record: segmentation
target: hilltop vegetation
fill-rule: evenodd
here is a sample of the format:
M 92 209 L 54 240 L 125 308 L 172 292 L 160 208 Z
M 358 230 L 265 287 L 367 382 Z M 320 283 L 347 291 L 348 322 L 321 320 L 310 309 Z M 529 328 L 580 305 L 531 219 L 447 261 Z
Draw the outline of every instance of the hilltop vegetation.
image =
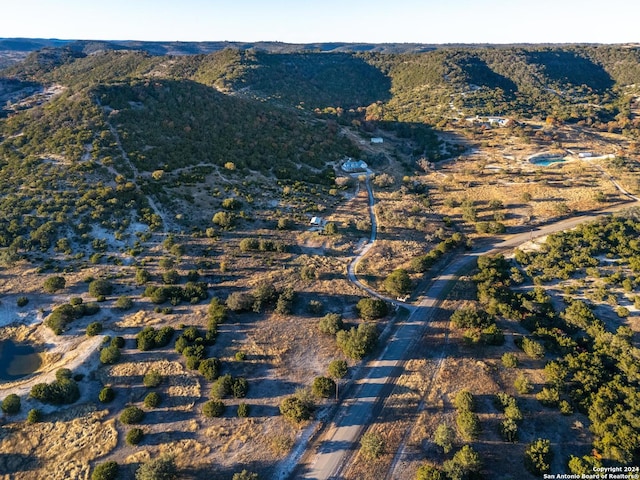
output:
M 637 49 L 605 46 L 463 47 L 332 45 L 211 45 L 84 42 L 55 44 L 35 42 L 18 48 L 47 45 L 0 71 L 0 255 L 2 308 L 16 323 L 0 326 L 0 337 L 37 345 L 44 364 L 35 376 L 0 386 L 20 393 L 5 396 L 13 424 L 0 439 L 15 470 L 26 475 L 46 471 L 54 478 L 87 477 L 109 469 L 131 478 L 168 454 L 173 469 L 207 479 L 213 463 L 225 479 L 258 471 L 269 479 L 308 421 L 347 390 L 359 363 L 376 353 L 396 312 L 387 301 L 371 298 L 347 279 L 348 265 L 375 232 L 376 243 L 355 269 L 360 280 L 380 293 L 410 301 L 443 264 L 484 237 L 520 231 L 565 216 L 629 201 L 612 177 L 637 195 L 639 53 Z M 502 257 L 481 258 L 466 301 L 439 327 L 466 356 L 454 359 L 467 374 L 486 360 L 507 390 L 494 402 L 469 391 L 455 400 L 459 439 L 475 443 L 454 453 L 455 433 L 443 423 L 436 443 L 451 457 L 431 456 L 452 479 L 466 461 L 472 474 L 483 468 L 479 458 L 500 438 L 542 472 L 549 448 L 528 429 L 539 403 L 558 408 L 545 418 L 576 414 L 594 433 L 570 453 L 583 455 L 590 444 L 613 463 L 637 456 L 637 424 L 603 398 L 634 399 L 636 383 L 634 333 L 610 327 L 573 302 L 559 315 L 541 285 L 577 274 L 602 277 L 604 283 L 583 295 L 625 305 L 627 317 L 638 298 L 603 293 L 606 287 L 637 291 L 638 242 L 623 240 L 640 232 L 635 216 L 550 238 L 542 254 L 518 253 L 522 271 Z M 78 438 L 72 463 L 48 457 L 56 436 L 45 430 L 55 423 L 59 436 Z M 376 434 L 363 441 L 362 462 L 385 461 L 393 442 Z M 594 263 L 594 257 L 618 255 L 626 275 L 617 275 Z M 531 156 L 550 151 L 569 158 L 548 168 L 531 161 Z M 560 379 L 542 378 L 544 358 L 567 371 Z M 340 167 L 347 157 L 367 162 L 368 171 L 347 172 Z M 596 375 L 587 391 L 574 388 L 591 364 Z M 402 392 L 409 397 L 422 395 L 428 374 Z M 576 280 L 562 287 L 572 293 L 590 283 Z M 624 436 L 625 446 L 606 437 L 608 429 Z M 604 353 L 607 341 L 615 341 L 620 352 Z M 530 274 L 536 287 L 517 289 Z M 497 415 L 496 428 L 487 429 L 487 415 Z M 375 195 L 375 216 L 370 214 L 369 188 Z M 593 151 L 593 162 L 571 152 Z M 616 426 L 604 418 L 607 408 L 615 414 Z M 439 355 L 443 341 L 426 349 Z

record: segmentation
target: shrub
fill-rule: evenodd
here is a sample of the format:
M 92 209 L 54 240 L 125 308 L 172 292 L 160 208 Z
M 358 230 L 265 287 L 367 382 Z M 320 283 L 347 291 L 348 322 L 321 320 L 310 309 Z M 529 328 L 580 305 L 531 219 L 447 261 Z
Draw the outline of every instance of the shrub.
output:
M 320 331 L 325 334 L 334 335 L 339 331 L 344 329 L 344 324 L 342 319 L 342 315 L 338 313 L 327 313 L 319 322 L 318 327 Z
M 22 307 L 26 306 L 29 302 L 29 299 L 25 296 L 21 296 L 17 298 L 16 303 L 18 307 Z
M 385 447 L 385 443 L 384 439 L 380 434 L 373 432 L 366 432 L 362 437 L 360 441 L 360 451 L 363 456 L 367 459 L 375 459 L 381 456 L 384 452 Z
M 122 412 L 120 416 L 120 421 L 124 424 L 135 424 L 139 423 L 143 420 L 144 416 L 144 411 L 139 408 L 135 406 L 127 406 Z
M 322 376 L 319 376 L 314 379 L 312 386 L 312 390 L 313 394 L 319 397 L 324 398 L 328 398 L 334 396 L 336 391 L 336 385 L 335 381 L 330 378 Z
M 80 396 L 80 392 L 77 384 L 73 379 L 60 377 L 50 384 L 43 383 L 37 384 L 32 387 L 30 393 L 30 397 L 43 402 L 57 405 L 74 403 Z
M 477 415 L 470 411 L 467 410 L 463 411 L 459 411 L 456 418 L 456 423 L 461 436 L 466 440 L 475 440 L 478 436 L 480 432 L 480 423 Z
M 254 299 L 252 295 L 248 293 L 244 292 L 232 292 L 228 297 L 226 301 L 226 305 L 228 309 L 235 312 L 248 311 L 252 309 L 254 303 Z
M 117 336 L 112 338 L 110 344 L 111 346 L 115 346 L 119 348 L 123 348 L 125 345 L 125 339 L 121 336 Z
M 21 407 L 21 401 L 19 396 L 15 394 L 9 394 L 2 402 L 1 407 L 2 411 L 6 414 L 11 415 L 15 414 L 19 412 Z
M 523 337 L 521 344 L 521 347 L 526 354 L 530 357 L 535 359 L 537 358 L 541 358 L 544 356 L 545 352 L 543 345 L 538 342 L 527 337 Z
M 225 407 L 224 403 L 220 400 L 214 400 L 210 400 L 206 402 L 203 406 L 203 415 L 209 418 L 220 417 L 224 413 Z
M 526 394 L 530 393 L 533 389 L 533 387 L 528 379 L 524 374 L 520 374 L 514 382 L 514 386 L 518 392 L 518 393 L 522 394 Z
M 231 388 L 232 395 L 236 398 L 243 398 L 246 396 L 248 389 L 248 384 L 247 379 L 240 377 L 234 379 Z
M 109 461 L 96 465 L 93 471 L 91 476 L 91 480 L 115 480 L 118 478 L 119 468 L 119 464 L 114 461 Z
M 298 423 L 311 418 L 312 410 L 311 405 L 301 399 L 297 396 L 291 396 L 284 399 L 280 404 L 279 409 L 281 414 L 287 419 Z
M 444 423 L 439 424 L 434 433 L 434 443 L 442 448 L 444 453 L 446 454 L 450 452 L 453 446 L 453 443 L 455 439 L 455 433 L 451 427 Z
M 480 457 L 469 445 L 464 445 L 454 456 L 451 460 L 444 461 L 443 469 L 449 478 L 454 479 L 460 479 L 473 478 L 480 471 L 482 464 Z
M 177 478 L 177 469 L 173 457 L 163 455 L 163 456 L 150 459 L 139 467 L 136 472 L 135 477 L 136 480 L 173 480 Z
M 144 399 L 144 403 L 145 407 L 150 408 L 156 408 L 160 403 L 161 399 L 160 395 L 156 392 L 150 392 L 150 393 L 146 395 Z
M 425 465 L 421 465 L 418 469 L 414 478 L 414 480 L 444 480 L 445 478 L 442 472 L 435 467 L 426 463 Z
M 118 298 L 115 303 L 115 307 L 118 309 L 123 311 L 131 309 L 133 306 L 133 300 L 129 297 L 124 295 L 119 297 Z
M 332 378 L 337 379 L 345 377 L 348 371 L 348 367 L 346 361 L 342 360 L 333 360 L 328 367 L 328 375 Z
M 455 407 L 459 411 L 475 411 L 475 401 L 473 396 L 468 390 L 464 389 L 459 391 L 456 395 L 454 402 Z
M 158 387 L 162 381 L 162 377 L 160 373 L 155 370 L 150 370 L 144 375 L 143 380 L 143 385 L 148 388 Z
M 388 308 L 387 304 L 383 300 L 370 298 L 363 298 L 357 303 L 356 308 L 360 317 L 366 320 L 372 320 L 380 318 L 386 316 L 388 312 Z
M 242 351 L 239 351 L 235 353 L 234 357 L 236 361 L 244 361 L 246 358 L 246 353 Z
M 249 405 L 243 402 L 241 402 L 238 406 L 237 412 L 237 416 L 242 418 L 250 416 L 249 415 Z
M 92 322 L 87 326 L 86 331 L 86 335 L 89 336 L 94 336 L 98 334 L 102 331 L 103 328 L 102 323 L 98 322 Z
M 174 285 L 180 282 L 180 276 L 176 270 L 172 269 L 173 270 L 169 270 L 162 273 L 162 279 L 164 284 L 169 285 Z
M 411 293 L 412 289 L 412 282 L 406 270 L 402 269 L 396 269 L 384 280 L 383 285 L 386 291 L 396 297 L 402 297 Z
M 240 472 L 234 473 L 232 480 L 259 480 L 259 478 L 258 474 L 251 472 L 250 472 L 245 469 L 244 469 Z
M 535 475 L 541 476 L 550 471 L 551 463 L 553 459 L 553 452 L 551 449 L 550 440 L 539 438 L 528 445 L 525 451 L 525 465 L 528 470 Z
M 518 361 L 517 357 L 514 353 L 510 352 L 505 352 L 502 356 L 501 360 L 504 367 L 509 368 L 516 368 L 518 365 Z
M 218 378 L 221 365 L 220 361 L 216 358 L 210 358 L 202 360 L 199 364 L 198 370 L 204 377 L 208 381 L 213 381 Z
M 115 397 L 115 392 L 112 387 L 108 386 L 104 386 L 101 390 L 98 397 L 100 402 L 104 403 L 108 403 L 112 401 Z
M 517 441 L 518 435 L 518 425 L 513 419 L 507 418 L 501 422 L 500 427 L 500 433 L 504 441 L 513 443 Z
M 42 418 L 42 412 L 38 409 L 35 408 L 30 410 L 29 411 L 27 415 L 27 423 L 31 424 L 40 422 Z
M 214 297 L 211 301 L 208 308 L 208 326 L 209 330 L 216 330 L 218 325 L 223 322 L 226 318 L 227 313 L 225 305 L 217 298 Z
M 357 328 L 353 327 L 349 331 L 343 330 L 339 331 L 336 336 L 337 344 L 348 357 L 360 360 L 374 348 L 378 338 L 378 333 L 374 324 L 368 323 L 362 323 Z
M 98 298 L 102 296 L 106 296 L 111 294 L 113 290 L 113 286 L 108 280 L 102 279 L 97 279 L 90 282 L 88 290 L 89 294 L 94 297 Z
M 553 407 L 557 406 L 560 400 L 559 396 L 559 392 L 557 389 L 544 387 L 540 392 L 536 394 L 536 399 L 543 405 L 547 407 Z
M 227 374 L 219 377 L 213 384 L 210 393 L 212 397 L 219 399 L 223 398 L 230 394 L 232 390 L 233 384 L 233 380 L 231 375 Z
M 44 283 L 43 287 L 46 293 L 53 293 L 64 288 L 66 284 L 64 277 L 58 276 L 53 276 L 47 278 Z
M 240 241 L 239 246 L 241 252 L 245 252 L 254 251 L 258 250 L 259 246 L 259 242 L 258 239 L 254 238 L 245 238 Z
M 142 429 L 138 428 L 134 428 L 128 431 L 125 439 L 127 444 L 130 445 L 138 445 L 142 440 L 144 436 L 144 433 Z
M 100 360 L 102 364 L 115 364 L 120 359 L 121 355 L 120 349 L 116 345 L 111 345 L 104 348 L 100 351 Z

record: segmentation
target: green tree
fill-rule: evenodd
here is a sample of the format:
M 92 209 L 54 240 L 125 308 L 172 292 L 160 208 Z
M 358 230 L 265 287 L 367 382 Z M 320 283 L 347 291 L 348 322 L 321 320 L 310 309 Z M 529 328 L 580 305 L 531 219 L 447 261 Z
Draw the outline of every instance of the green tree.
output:
M 344 329 L 344 324 L 342 319 L 342 315 L 338 313 L 328 313 L 319 321 L 318 326 L 320 332 L 331 335 L 335 335 L 339 331 Z
M 21 407 L 21 401 L 19 396 L 15 394 L 9 394 L 2 402 L 1 407 L 2 411 L 6 414 L 11 415 L 18 413 Z
M 331 378 L 336 379 L 344 378 L 348 371 L 348 366 L 346 361 L 342 360 L 334 360 L 329 363 L 328 369 L 328 374 Z
M 115 480 L 118 478 L 119 470 L 119 464 L 114 461 L 108 461 L 96 465 L 91 475 L 91 480 Z
M 27 415 L 27 423 L 31 424 L 40 422 L 42 419 L 42 413 L 39 409 L 35 408 L 34 408 L 30 410 L 29 411 Z
M 364 322 L 360 324 L 357 328 L 353 327 L 349 330 L 342 330 L 337 333 L 336 337 L 337 343 L 344 353 L 351 358 L 359 360 L 372 351 L 376 344 L 378 337 L 378 333 L 374 324 Z
M 213 381 L 218 378 L 221 366 L 220 361 L 216 358 L 208 358 L 201 361 L 198 367 L 198 371 L 202 374 L 207 381 Z
M 103 403 L 108 403 L 112 401 L 115 397 L 115 392 L 112 387 L 108 386 L 104 386 L 99 393 L 99 401 Z
M 312 410 L 311 405 L 301 399 L 297 396 L 290 396 L 281 401 L 279 408 L 280 412 L 284 417 L 297 423 L 307 420 L 311 418 Z
M 387 292 L 395 297 L 402 297 L 411 293 L 412 289 L 412 282 L 406 270 L 402 269 L 396 269 L 390 274 L 386 278 L 383 283 L 384 287 Z
M 241 402 L 238 406 L 237 413 L 238 417 L 245 418 L 243 417 L 248 417 L 250 412 L 250 408 L 248 404 Z
M 209 418 L 220 417 L 224 412 L 225 408 L 225 404 L 220 400 L 214 399 L 215 400 L 210 400 L 206 402 L 203 406 L 203 415 Z
M 385 447 L 385 441 L 383 437 L 379 433 L 373 432 L 367 432 L 362 435 L 360 442 L 360 453 L 367 459 L 375 459 L 379 457 L 384 453 Z
M 442 448 L 445 454 L 449 453 L 452 449 L 455 438 L 455 433 L 453 429 L 444 423 L 440 423 L 436 429 L 434 433 L 434 443 Z
M 119 297 L 118 298 L 115 303 L 115 307 L 120 310 L 125 311 L 131 309 L 133 306 L 133 301 L 130 297 L 123 295 Z
M 144 416 L 144 412 L 139 408 L 135 406 L 127 406 L 122 412 L 120 416 L 120 421 L 124 424 L 135 424 L 139 423 L 143 420 Z
M 145 407 L 150 408 L 156 408 L 160 403 L 161 399 L 160 395 L 156 392 L 151 392 L 146 395 L 144 399 L 144 403 Z
M 550 441 L 546 439 L 539 438 L 528 445 L 525 451 L 525 465 L 528 470 L 535 475 L 541 476 L 550 471 L 551 465 L 553 458 Z
M 478 473 L 482 467 L 482 463 L 479 454 L 468 445 L 464 445 L 454 456 L 451 460 L 444 461 L 443 469 L 450 480 L 464 480 L 469 478 L 473 475 Z
M 109 295 L 113 292 L 113 286 L 108 280 L 102 279 L 97 279 L 90 282 L 88 291 L 90 295 L 96 298 Z
M 319 397 L 324 398 L 329 398 L 335 395 L 336 389 L 336 385 L 335 381 L 330 378 L 321 376 L 315 378 L 312 384 L 312 390 L 313 394 Z
M 92 322 L 87 326 L 86 331 L 86 335 L 89 336 L 94 336 L 98 334 L 102 331 L 103 327 L 101 322 Z
M 110 346 L 105 347 L 100 350 L 100 360 L 102 364 L 113 364 L 117 363 L 121 356 L 121 351 L 117 346 L 113 345 L 108 345 Z
M 480 423 L 477 415 L 471 411 L 466 410 L 462 411 L 459 411 L 456 417 L 456 423 L 461 436 L 466 440 L 475 440 L 478 436 L 480 432 Z
M 454 399 L 454 405 L 458 411 L 475 411 L 475 400 L 473 396 L 468 390 L 464 389 L 459 391 L 456 395 Z
M 148 388 L 158 387 L 162 381 L 162 375 L 156 370 L 150 370 L 143 376 L 143 385 Z
M 138 445 L 142 440 L 144 436 L 144 433 L 142 429 L 138 428 L 134 428 L 130 430 L 129 430 L 126 435 L 125 440 L 128 445 Z
M 153 458 L 142 464 L 137 470 L 135 476 L 135 480 L 174 480 L 178 478 L 178 471 L 173 457 L 164 455 L 159 457 Z
M 445 480 L 443 473 L 435 467 L 428 464 L 424 464 L 419 467 L 413 480 Z
M 65 277 L 58 276 L 48 277 L 45 281 L 43 287 L 46 293 L 53 293 L 57 291 L 65 288 L 66 282 L 64 278 Z
M 387 315 L 388 311 L 388 306 L 383 300 L 379 299 L 367 298 L 363 298 L 357 303 L 356 308 L 360 317 L 366 320 L 372 320 L 376 319 L 381 318 Z

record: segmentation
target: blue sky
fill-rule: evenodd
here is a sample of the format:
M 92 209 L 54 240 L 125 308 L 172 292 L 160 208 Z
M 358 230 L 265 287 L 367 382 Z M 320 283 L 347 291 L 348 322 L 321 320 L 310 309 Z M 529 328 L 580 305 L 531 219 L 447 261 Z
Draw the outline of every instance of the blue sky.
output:
M 0 37 L 38 37 L 42 38 L 189 41 L 278 41 L 294 43 L 339 42 L 494 43 L 556 43 L 569 42 L 610 43 L 640 42 L 639 14 L 636 0 L 475 0 L 321 0 L 279 0 L 269 1 L 247 0 L 224 1 L 216 0 L 4 0 L 1 10 Z

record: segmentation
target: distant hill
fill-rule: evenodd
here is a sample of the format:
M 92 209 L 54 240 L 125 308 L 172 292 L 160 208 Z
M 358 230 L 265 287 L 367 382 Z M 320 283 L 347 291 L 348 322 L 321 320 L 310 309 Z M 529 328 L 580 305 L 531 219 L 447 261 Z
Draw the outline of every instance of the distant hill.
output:
M 157 182 L 163 173 L 182 175 L 182 169 L 194 169 L 194 178 L 226 171 L 231 163 L 235 172 L 283 182 L 304 182 L 327 186 L 333 183 L 334 171 L 328 164 L 345 156 L 358 156 L 359 148 L 342 135 L 340 125 L 360 127 L 364 135 L 379 129 L 392 130 L 407 142 L 401 147 L 415 160 L 424 157 L 434 162 L 456 155 L 456 150 L 439 142 L 432 126 L 459 121 L 470 115 L 499 115 L 520 118 L 547 118 L 598 125 L 636 135 L 639 129 L 629 107 L 640 86 L 640 50 L 636 47 L 596 45 L 543 46 L 439 46 L 394 44 L 378 45 L 333 43 L 301 45 L 274 43 L 237 44 L 226 42 L 117 42 L 3 39 L 0 44 L 12 56 L 11 65 L 0 71 L 0 105 L 6 118 L 0 121 L 0 188 L 8 193 L 0 203 L 5 215 L 0 221 L 0 248 L 28 235 L 36 235 L 44 248 L 58 224 L 52 219 L 62 210 L 81 220 L 77 234 L 82 235 L 93 221 L 117 224 L 131 202 L 138 206 L 135 220 L 157 227 L 160 222 L 145 199 L 154 198 L 167 207 L 173 204 L 169 186 Z M 39 187 L 31 191 L 22 188 L 28 183 Z

